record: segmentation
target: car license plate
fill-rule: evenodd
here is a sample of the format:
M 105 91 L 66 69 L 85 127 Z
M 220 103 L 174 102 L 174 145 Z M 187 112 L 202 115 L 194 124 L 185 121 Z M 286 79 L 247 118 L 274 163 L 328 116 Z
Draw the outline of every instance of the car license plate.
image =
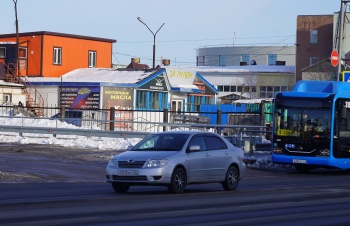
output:
M 138 175 L 138 171 L 136 170 L 118 170 L 117 174 L 119 175 L 117 176 L 134 176 Z
M 306 160 L 298 159 L 293 159 L 293 163 L 306 164 L 307 164 L 307 161 Z

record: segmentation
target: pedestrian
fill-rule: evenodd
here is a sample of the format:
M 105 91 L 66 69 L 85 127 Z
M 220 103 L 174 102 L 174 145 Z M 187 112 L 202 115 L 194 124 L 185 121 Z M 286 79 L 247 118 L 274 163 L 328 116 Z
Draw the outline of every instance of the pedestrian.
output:
M 22 108 L 23 106 L 22 102 L 20 101 L 19 100 L 18 106 Z

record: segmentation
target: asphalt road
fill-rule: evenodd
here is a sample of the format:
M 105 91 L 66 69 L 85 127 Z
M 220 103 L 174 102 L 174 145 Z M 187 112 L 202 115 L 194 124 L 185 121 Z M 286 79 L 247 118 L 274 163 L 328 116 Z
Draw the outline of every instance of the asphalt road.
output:
M 52 148 L 33 145 L 32 147 L 10 146 L 0 146 L 1 157 L 0 162 L 1 181 L 0 186 L 0 225 L 7 225 L 283 225 L 350 225 L 350 175 L 349 171 L 331 170 L 324 170 L 314 171 L 308 174 L 299 174 L 293 170 L 266 170 L 248 169 L 236 192 L 225 192 L 219 184 L 197 185 L 189 185 L 185 193 L 180 195 L 169 194 L 165 187 L 132 187 L 127 194 L 116 194 L 108 183 L 104 182 L 104 170 L 110 156 L 116 152 L 111 151 L 83 150 L 72 150 L 54 147 Z

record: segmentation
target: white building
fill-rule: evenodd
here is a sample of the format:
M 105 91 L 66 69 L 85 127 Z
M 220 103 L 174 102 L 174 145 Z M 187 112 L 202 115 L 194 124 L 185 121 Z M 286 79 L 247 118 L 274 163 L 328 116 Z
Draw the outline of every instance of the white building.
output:
M 284 45 L 282 46 L 243 46 L 209 47 L 201 47 L 196 50 L 197 66 L 229 66 L 252 65 L 280 65 L 295 66 L 295 50 L 296 50 L 294 45 Z
M 196 67 L 194 70 L 204 78 L 218 90 L 217 102 L 232 102 L 233 100 L 242 99 L 269 98 L 273 98 L 275 93 L 281 91 L 289 91 L 295 83 L 295 66 L 262 66 L 254 65 L 252 66 L 242 66 L 220 67 Z

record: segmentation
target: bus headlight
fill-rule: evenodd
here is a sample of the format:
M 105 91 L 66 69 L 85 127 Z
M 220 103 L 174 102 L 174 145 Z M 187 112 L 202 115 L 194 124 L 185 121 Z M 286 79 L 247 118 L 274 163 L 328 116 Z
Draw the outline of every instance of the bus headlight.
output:
M 282 154 L 282 149 L 280 148 L 274 148 L 273 150 L 274 154 Z

